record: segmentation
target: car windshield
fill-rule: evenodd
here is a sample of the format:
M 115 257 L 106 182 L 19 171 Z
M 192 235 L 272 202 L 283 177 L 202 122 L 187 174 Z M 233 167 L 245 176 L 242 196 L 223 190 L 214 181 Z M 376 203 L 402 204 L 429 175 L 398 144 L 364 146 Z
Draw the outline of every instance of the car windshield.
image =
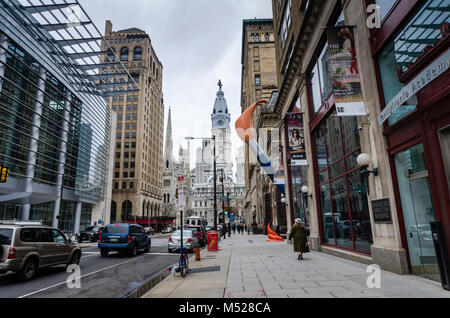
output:
M 183 236 L 193 236 L 193 232 L 188 230 L 184 230 L 186 231 L 183 231 Z M 182 231 L 178 230 L 174 232 L 173 235 L 174 236 L 181 236 L 181 232 Z
M 129 227 L 128 225 L 120 224 L 115 224 L 113 225 L 109 225 L 102 231 L 105 233 L 116 233 L 121 234 L 130 232 L 129 231 Z
M 11 243 L 13 231 L 12 229 L 0 229 L 0 245 L 11 245 Z

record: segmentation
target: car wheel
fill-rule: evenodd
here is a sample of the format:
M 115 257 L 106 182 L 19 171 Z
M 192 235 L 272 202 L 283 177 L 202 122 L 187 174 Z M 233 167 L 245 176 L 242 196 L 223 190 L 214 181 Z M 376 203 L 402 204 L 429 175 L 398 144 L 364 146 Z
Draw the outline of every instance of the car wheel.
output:
M 73 264 L 74 265 L 79 265 L 81 257 L 81 253 L 77 252 L 75 252 L 72 256 L 70 261 L 71 262 L 67 264 L 68 266 Z
M 28 260 L 20 271 L 18 272 L 19 278 L 22 281 L 28 281 L 32 279 L 35 275 L 37 271 L 38 267 L 37 262 L 34 260 Z
M 130 254 L 133 258 L 134 257 L 137 255 L 137 248 L 135 244 L 132 249 L 130 250 Z
M 80 245 L 83 241 L 84 240 L 78 240 L 78 242 Z
M 144 251 L 145 253 L 149 253 L 151 249 L 151 245 L 152 244 L 148 243 L 145 248 Z
M 110 252 L 106 249 L 101 249 L 101 251 L 100 252 L 102 257 L 107 257 L 109 253 Z

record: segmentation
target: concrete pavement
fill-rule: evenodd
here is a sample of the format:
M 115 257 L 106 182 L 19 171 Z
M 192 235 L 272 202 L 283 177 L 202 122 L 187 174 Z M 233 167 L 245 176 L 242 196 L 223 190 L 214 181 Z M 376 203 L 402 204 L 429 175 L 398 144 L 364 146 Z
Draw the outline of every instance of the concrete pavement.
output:
M 367 265 L 326 254 L 317 252 L 306 254 L 303 261 L 298 261 L 297 256 L 293 251 L 293 247 L 285 242 L 266 242 L 267 237 L 260 235 L 235 235 L 220 242 L 219 251 L 214 252 L 204 249 L 201 253 L 201 261 L 197 262 L 192 257 L 189 268 L 193 269 L 220 266 L 220 271 L 189 273 L 184 279 L 178 274 L 173 274 L 142 297 L 149 298 L 423 298 L 450 298 L 450 292 L 443 289 L 439 283 L 416 276 L 410 275 L 399 275 L 381 270 L 381 288 L 370 289 L 367 285 L 367 279 L 372 274 L 367 272 Z

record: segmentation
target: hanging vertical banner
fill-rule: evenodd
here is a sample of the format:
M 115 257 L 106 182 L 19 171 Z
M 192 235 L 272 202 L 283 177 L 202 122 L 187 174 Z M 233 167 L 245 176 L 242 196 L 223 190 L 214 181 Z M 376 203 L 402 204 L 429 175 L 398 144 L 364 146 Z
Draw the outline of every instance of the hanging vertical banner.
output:
M 355 45 L 354 28 L 350 26 L 342 26 L 340 27 L 329 27 L 327 30 L 329 51 L 328 58 L 330 70 L 330 75 L 333 85 L 334 95 L 337 113 L 338 116 L 366 116 L 367 114 L 362 94 L 361 83 L 357 62 Z
M 283 154 L 282 148 L 280 145 L 278 149 L 279 154 L 278 161 L 279 159 L 278 166 L 278 170 L 275 172 L 274 177 L 274 184 L 278 186 L 285 186 L 285 173 L 284 169 Z
M 306 156 L 306 152 L 304 130 L 303 117 L 302 113 L 286 113 L 286 128 L 287 130 L 289 147 L 288 148 L 292 166 L 303 166 L 308 164 Z

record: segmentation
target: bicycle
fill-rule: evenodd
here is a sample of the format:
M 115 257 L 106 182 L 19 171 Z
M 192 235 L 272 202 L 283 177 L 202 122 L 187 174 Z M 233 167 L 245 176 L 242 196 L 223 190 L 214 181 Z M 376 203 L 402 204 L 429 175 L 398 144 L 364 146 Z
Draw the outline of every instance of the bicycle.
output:
M 188 270 L 189 262 L 189 261 L 186 248 L 182 247 L 184 248 L 179 248 L 178 251 L 180 254 L 179 263 L 179 267 L 175 270 L 176 272 L 181 274 L 182 277 L 185 277 Z

